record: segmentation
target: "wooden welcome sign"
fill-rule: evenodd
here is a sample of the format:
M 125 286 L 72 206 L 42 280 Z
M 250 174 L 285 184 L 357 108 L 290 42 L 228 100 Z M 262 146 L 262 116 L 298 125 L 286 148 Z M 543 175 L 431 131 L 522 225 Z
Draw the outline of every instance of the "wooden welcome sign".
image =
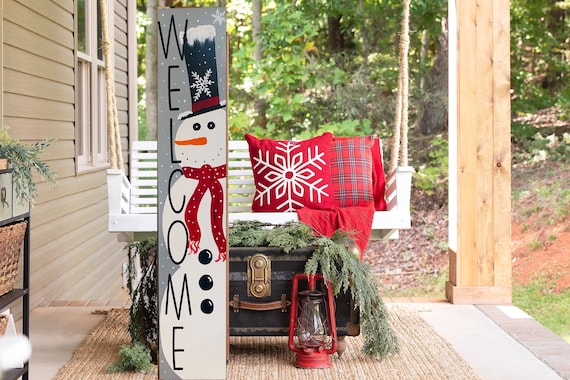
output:
M 176 8 L 158 10 L 158 83 L 159 106 L 158 127 L 158 210 L 159 260 L 159 378 L 164 379 L 225 379 L 227 354 L 227 302 L 226 259 L 228 250 L 227 235 L 227 186 L 226 39 L 225 8 Z

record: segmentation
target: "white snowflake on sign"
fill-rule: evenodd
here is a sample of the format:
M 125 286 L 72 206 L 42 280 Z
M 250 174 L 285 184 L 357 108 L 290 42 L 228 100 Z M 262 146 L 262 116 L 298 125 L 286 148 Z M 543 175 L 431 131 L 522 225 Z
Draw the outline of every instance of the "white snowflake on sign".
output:
M 328 197 L 329 193 L 325 190 L 330 186 L 317 173 L 323 170 L 328 163 L 324 160 L 325 153 L 320 151 L 319 146 L 307 147 L 307 151 L 300 151 L 300 145 L 290 141 L 283 141 L 278 143 L 272 155 L 267 151 L 258 151 L 257 156 L 253 157 L 253 168 L 267 180 L 267 184 L 260 183 L 256 198 L 262 207 L 265 203 L 270 204 L 272 199 L 283 200 L 275 208 L 281 211 L 291 211 L 304 206 L 300 201 L 308 195 L 309 201 L 320 203 L 323 197 Z
M 216 9 L 216 13 L 211 16 L 214 18 L 214 23 L 219 23 L 217 24 L 222 25 L 225 21 L 225 13 L 220 11 L 219 9 Z
M 212 73 L 212 69 L 208 69 L 205 74 L 204 77 L 200 77 L 198 73 L 194 72 L 191 73 L 194 81 L 190 87 L 196 89 L 196 91 L 193 100 L 197 102 L 204 92 L 207 96 L 211 96 L 211 92 L 209 87 L 215 82 L 209 79 Z

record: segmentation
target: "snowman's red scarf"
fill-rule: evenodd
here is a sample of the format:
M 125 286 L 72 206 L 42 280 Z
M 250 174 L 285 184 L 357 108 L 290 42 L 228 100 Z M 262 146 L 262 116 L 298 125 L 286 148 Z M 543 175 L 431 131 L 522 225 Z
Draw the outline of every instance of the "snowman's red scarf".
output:
M 212 198 L 211 207 L 211 219 L 212 232 L 219 251 L 219 255 L 216 261 L 225 261 L 227 248 L 223 225 L 224 199 L 223 188 L 218 179 L 227 177 L 227 167 L 224 165 L 214 167 L 205 163 L 201 168 L 185 167 L 181 167 L 185 177 L 198 180 L 196 187 L 187 204 L 185 212 L 185 221 L 189 234 L 189 238 L 188 247 L 191 253 L 195 253 L 199 250 L 199 246 L 201 238 L 201 232 L 198 220 L 198 211 L 200 203 L 205 193 L 209 190 Z

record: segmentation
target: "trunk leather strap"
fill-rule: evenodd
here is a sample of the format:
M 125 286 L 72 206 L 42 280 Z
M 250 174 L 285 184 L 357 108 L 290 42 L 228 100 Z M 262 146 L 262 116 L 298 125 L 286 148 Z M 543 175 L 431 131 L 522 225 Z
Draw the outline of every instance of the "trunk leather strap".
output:
M 229 306 L 234 309 L 235 313 L 239 312 L 241 308 L 245 310 L 264 311 L 277 310 L 281 309 L 282 312 L 287 312 L 287 308 L 290 306 L 291 302 L 286 299 L 286 294 L 282 294 L 281 299 L 282 300 L 278 300 L 270 302 L 255 302 L 239 301 L 239 295 L 233 295 L 233 300 L 229 301 Z

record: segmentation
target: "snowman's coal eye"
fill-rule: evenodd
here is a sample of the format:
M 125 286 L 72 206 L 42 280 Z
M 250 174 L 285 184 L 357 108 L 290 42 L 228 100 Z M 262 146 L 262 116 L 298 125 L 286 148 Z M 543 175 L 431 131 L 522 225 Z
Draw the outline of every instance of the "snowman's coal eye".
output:
M 207 128 L 211 130 L 215 128 L 215 123 L 213 121 L 209 121 L 211 122 L 208 122 Z
M 195 123 L 193 124 L 193 128 L 195 131 L 199 131 L 201 129 L 201 125 L 199 123 Z

